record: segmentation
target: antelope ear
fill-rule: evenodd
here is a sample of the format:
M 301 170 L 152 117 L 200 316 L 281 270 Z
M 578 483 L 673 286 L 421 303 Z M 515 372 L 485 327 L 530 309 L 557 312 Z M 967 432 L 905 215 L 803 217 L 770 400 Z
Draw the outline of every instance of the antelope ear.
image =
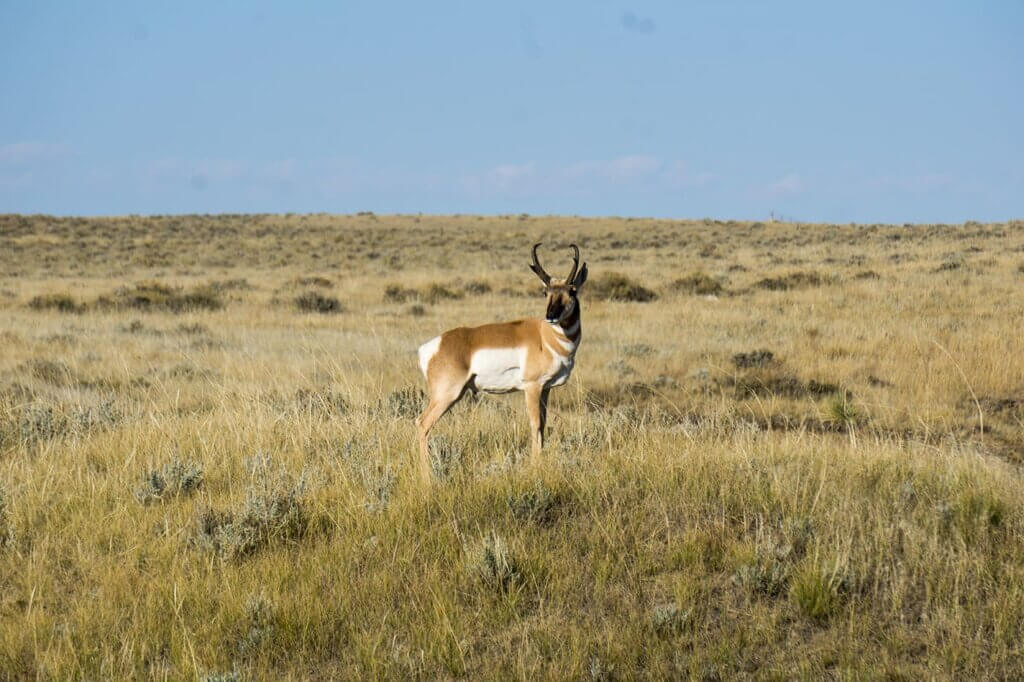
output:
M 583 285 L 586 280 L 588 275 L 588 270 L 587 265 L 585 262 L 582 267 L 578 273 L 572 285 L 578 289 Z
M 545 272 L 535 264 L 531 264 L 530 268 L 541 280 L 546 286 L 548 283 L 548 279 Z

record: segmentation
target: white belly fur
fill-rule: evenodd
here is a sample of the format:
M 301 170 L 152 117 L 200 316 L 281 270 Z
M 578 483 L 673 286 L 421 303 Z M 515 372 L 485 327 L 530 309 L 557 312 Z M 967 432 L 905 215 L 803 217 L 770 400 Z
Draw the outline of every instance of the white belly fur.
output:
M 523 389 L 523 370 L 526 358 L 525 350 L 513 348 L 493 348 L 476 350 L 473 354 L 470 364 L 470 373 L 475 375 L 474 384 L 478 389 L 488 392 L 500 393 Z

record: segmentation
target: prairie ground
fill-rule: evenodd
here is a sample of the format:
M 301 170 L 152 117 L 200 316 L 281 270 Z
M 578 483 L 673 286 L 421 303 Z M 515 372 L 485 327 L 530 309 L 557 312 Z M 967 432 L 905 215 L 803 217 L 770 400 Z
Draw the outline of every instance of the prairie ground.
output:
M 495 678 L 508 679 L 1021 678 L 1024 672 L 1024 223 L 880 226 L 513 216 L 357 216 L 0 217 L 0 678 L 209 679 Z M 447 328 L 543 314 L 540 284 L 526 266 L 536 241 L 550 273 L 569 269 L 569 242 L 578 243 L 592 275 L 583 292 L 583 339 L 572 380 L 553 392 L 547 442 L 541 461 L 529 463 L 527 421 L 520 394 L 463 401 L 441 421 L 433 435 L 434 484 L 417 484 L 413 419 L 423 404 L 415 347 Z

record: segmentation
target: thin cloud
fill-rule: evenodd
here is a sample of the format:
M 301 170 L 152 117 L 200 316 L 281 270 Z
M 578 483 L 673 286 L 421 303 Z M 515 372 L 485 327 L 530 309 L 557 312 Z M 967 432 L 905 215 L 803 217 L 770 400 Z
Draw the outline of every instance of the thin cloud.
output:
M 697 172 L 692 171 L 686 163 L 681 161 L 675 161 L 666 167 L 663 174 L 665 180 L 670 187 L 678 189 L 684 188 L 703 187 L 710 185 L 719 177 L 713 173 L 705 171 Z
M 328 197 L 358 194 L 395 193 L 405 193 L 421 191 L 439 191 L 450 185 L 450 181 L 446 181 L 443 176 L 432 170 L 393 166 L 383 167 L 371 166 L 356 159 L 336 158 L 309 163 L 302 174 L 319 195 Z
M 655 157 L 644 155 L 632 155 L 609 160 L 587 161 L 578 162 L 561 169 L 556 169 L 553 179 L 571 182 L 576 181 L 587 184 L 627 185 L 645 181 L 658 173 L 664 165 Z
M 678 190 L 683 188 L 704 186 L 714 181 L 716 176 L 708 172 L 695 173 L 690 171 L 684 162 L 676 161 L 667 163 L 651 155 L 628 155 L 611 159 L 579 161 L 561 165 L 545 166 L 533 161 L 515 164 L 500 164 L 482 172 L 463 177 L 459 183 L 462 189 L 474 195 L 539 196 L 564 195 L 589 195 L 600 192 L 663 190 Z
M 21 141 L 0 146 L 0 165 L 7 167 L 24 167 L 58 160 L 69 155 L 70 149 L 64 145 L 55 143 L 32 141 Z
M 762 189 L 761 193 L 771 198 L 790 196 L 803 192 L 805 188 L 804 182 L 800 175 L 795 173 L 790 173 L 768 184 Z
M 71 154 L 70 148 L 61 144 L 36 141 L 20 141 L 0 146 L 0 189 L 13 192 L 21 192 L 48 182 L 47 178 L 52 178 L 54 173 L 59 173 L 61 167 Z
M 190 160 L 174 158 L 164 158 L 146 163 L 141 174 L 152 185 L 188 185 L 195 189 L 201 190 L 217 184 L 256 185 L 269 185 L 287 183 L 296 180 L 299 174 L 298 163 L 293 159 L 275 160 L 267 162 L 248 162 L 232 159 L 208 159 Z
M 641 17 L 630 11 L 626 11 L 621 15 L 620 22 L 623 27 L 629 31 L 641 34 L 651 34 L 655 32 L 656 28 L 654 20 L 648 17 Z
M 954 177 L 946 173 L 924 173 L 917 174 L 894 176 L 881 176 L 870 181 L 868 185 L 880 189 L 893 189 L 910 193 L 925 193 L 952 188 L 955 183 Z

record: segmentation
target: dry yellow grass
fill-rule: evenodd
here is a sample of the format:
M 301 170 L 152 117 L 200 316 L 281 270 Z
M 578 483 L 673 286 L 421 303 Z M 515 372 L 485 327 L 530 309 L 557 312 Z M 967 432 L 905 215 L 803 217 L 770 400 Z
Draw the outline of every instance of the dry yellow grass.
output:
M 1024 512 L 1020 469 L 1024 454 L 1024 225 L 842 226 L 571 218 L 316 215 L 69 219 L 0 215 L 0 672 L 12 678 L 508 678 L 1019 677 L 1024 675 Z M 548 270 L 560 269 L 556 247 L 576 241 L 592 269 L 576 371 L 568 385 L 553 391 L 548 446 L 537 468 L 516 461 L 529 449 L 521 395 L 461 403 L 435 430 L 438 482 L 427 491 L 416 484 L 412 419 L 422 384 L 413 350 L 444 328 L 540 314 L 544 302 L 527 264 L 534 241 L 544 241 Z M 658 295 L 653 301 L 602 300 L 599 291 L 628 297 L 635 283 Z M 335 313 L 303 312 L 294 301 L 307 292 L 309 304 Z

